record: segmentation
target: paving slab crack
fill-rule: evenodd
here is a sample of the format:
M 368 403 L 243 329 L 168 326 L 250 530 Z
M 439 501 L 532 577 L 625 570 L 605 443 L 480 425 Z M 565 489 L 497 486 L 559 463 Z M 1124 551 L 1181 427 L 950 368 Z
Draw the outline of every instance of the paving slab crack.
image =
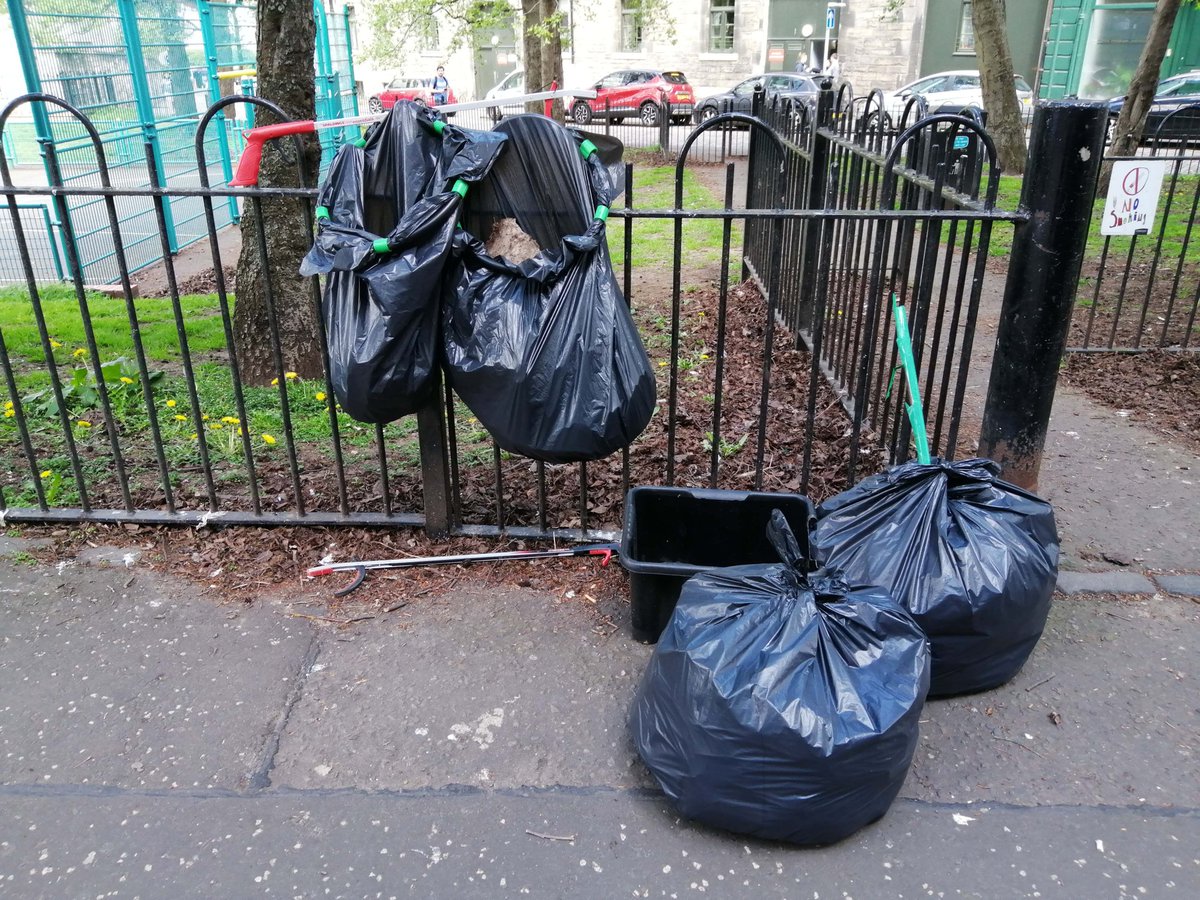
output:
M 253 770 L 241 779 L 241 789 L 248 791 L 261 791 L 271 787 L 270 775 L 273 769 L 283 735 L 293 710 L 301 697 L 309 674 L 320 653 L 320 642 L 318 633 L 314 630 L 304 654 L 291 681 L 291 685 L 282 710 L 266 739 L 259 761 Z

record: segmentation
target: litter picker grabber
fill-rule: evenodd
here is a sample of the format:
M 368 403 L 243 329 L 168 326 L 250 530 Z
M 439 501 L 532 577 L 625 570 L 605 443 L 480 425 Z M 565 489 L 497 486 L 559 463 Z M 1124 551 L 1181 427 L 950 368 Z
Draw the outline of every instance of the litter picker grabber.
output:
M 506 551 L 471 554 L 402 558 L 386 560 L 352 561 L 316 566 L 307 570 L 308 577 L 317 577 L 342 572 L 356 572 L 355 578 L 347 587 L 334 592 L 334 596 L 343 596 L 355 590 L 363 583 L 368 570 L 422 567 L 423 566 L 462 564 L 516 560 L 528 560 L 561 557 L 601 557 L 601 566 L 607 566 L 613 555 L 620 551 L 617 544 L 602 544 L 547 550 Z
M 900 304 L 897 295 L 893 292 L 892 299 L 898 353 L 906 379 L 910 401 L 905 406 L 912 432 L 917 458 L 920 464 L 928 465 L 931 460 L 916 367 L 905 307 Z
M 321 121 L 297 120 L 250 128 L 244 132 L 246 145 L 240 158 L 233 178 L 229 181 L 230 187 L 252 187 L 258 184 L 259 171 L 264 144 L 268 140 L 294 135 L 313 133 L 319 130 L 369 124 L 382 120 L 388 113 L 379 113 Z M 453 112 L 513 105 L 531 101 L 570 97 L 591 99 L 596 96 L 595 91 L 553 90 L 495 100 L 472 101 L 433 107 L 436 112 Z

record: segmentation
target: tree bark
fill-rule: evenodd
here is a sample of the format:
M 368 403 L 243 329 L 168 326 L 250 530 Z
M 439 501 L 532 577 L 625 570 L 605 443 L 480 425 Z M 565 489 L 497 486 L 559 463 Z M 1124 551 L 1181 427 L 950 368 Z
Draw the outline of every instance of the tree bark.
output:
M 541 20 L 552 28 L 549 35 L 542 43 L 542 56 L 541 60 L 542 78 L 546 90 L 550 90 L 555 83 L 561 89 L 564 85 L 561 34 L 557 17 L 558 7 L 558 0 L 541 0 Z M 552 117 L 561 124 L 565 119 L 563 101 L 556 98 L 552 104 Z
M 1108 156 L 1133 156 L 1142 137 L 1146 121 L 1159 80 L 1159 73 L 1182 0 L 1159 0 L 1155 8 L 1145 43 L 1134 75 L 1112 133 L 1112 141 Z M 1106 183 L 1112 165 L 1106 165 L 1102 178 Z
M 266 293 L 270 286 L 285 370 L 309 379 L 322 375 L 322 357 L 311 285 L 298 274 L 299 263 L 313 240 L 305 222 L 303 200 L 263 199 L 260 223 L 250 200 L 245 201 L 241 226 L 242 245 L 238 266 L 234 327 L 241 378 L 246 384 L 267 385 L 277 376 Z M 257 64 L 258 95 L 279 105 L 289 116 L 299 119 L 315 119 L 315 25 L 312 0 L 259 0 L 257 7 Z M 268 142 L 263 151 L 259 186 L 315 186 L 320 162 L 320 144 L 313 135 L 304 135 L 298 159 L 292 138 Z M 257 125 L 270 123 L 275 119 L 260 108 L 255 113 Z M 258 236 L 260 224 L 267 248 L 265 263 L 260 254 Z
M 1025 130 L 1014 81 L 1014 67 L 1007 36 L 1005 0 L 974 0 L 972 7 L 976 51 L 980 72 L 984 107 L 987 111 L 987 130 L 995 142 L 1001 167 L 1007 174 L 1023 174 L 1026 154 Z
M 534 93 L 542 90 L 543 81 L 542 62 L 542 45 L 540 37 L 537 32 L 541 24 L 541 0 L 522 0 L 522 32 L 524 80 L 526 93 Z M 531 101 L 526 104 L 526 112 L 538 113 L 542 111 L 540 102 Z

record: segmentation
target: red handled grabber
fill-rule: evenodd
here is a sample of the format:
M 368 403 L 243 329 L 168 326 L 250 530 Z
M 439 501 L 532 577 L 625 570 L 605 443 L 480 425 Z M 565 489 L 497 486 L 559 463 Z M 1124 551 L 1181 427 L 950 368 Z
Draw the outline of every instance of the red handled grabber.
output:
M 516 560 L 528 560 L 561 557 L 600 557 L 602 566 L 606 566 L 619 549 L 614 543 L 547 550 L 511 551 L 424 557 L 415 557 L 384 560 L 342 562 L 313 567 L 306 572 L 309 577 L 325 576 L 339 572 L 356 572 L 355 578 L 347 587 L 334 592 L 334 596 L 343 596 L 353 591 L 363 583 L 368 570 L 406 568 L 439 565 L 462 564 Z

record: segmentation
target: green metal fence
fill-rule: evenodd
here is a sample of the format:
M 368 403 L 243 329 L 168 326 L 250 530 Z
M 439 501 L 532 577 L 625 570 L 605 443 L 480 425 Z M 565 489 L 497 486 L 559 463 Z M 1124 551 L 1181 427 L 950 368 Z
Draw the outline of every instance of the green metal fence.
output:
M 254 4 L 200 0 L 9 0 L 8 6 L 28 90 L 57 95 L 87 113 L 99 131 L 113 184 L 146 187 L 154 180 L 174 188 L 200 185 L 194 144 L 197 121 L 212 102 L 235 93 L 253 93 L 256 39 Z M 318 117 L 324 119 L 357 113 L 351 54 L 351 10 L 331 0 L 314 0 L 317 35 L 315 70 Z M 77 259 L 87 283 L 109 283 L 118 279 L 114 244 L 101 198 L 74 197 L 57 204 L 51 212 L 66 262 Z M 65 111 L 35 103 L 31 113 L 46 178 L 77 186 L 98 184 L 98 163 L 86 130 Z M 121 234 L 131 271 L 161 260 L 163 246 L 152 202 L 125 197 L 118 205 Z M 236 105 L 228 121 L 222 113 L 206 132 L 205 155 L 209 184 L 228 183 L 242 147 L 241 130 L 251 125 L 246 106 Z M 200 199 L 175 196 L 165 201 L 166 243 L 173 253 L 206 235 Z M 231 197 L 217 208 L 218 228 L 239 220 L 238 203 Z M 343 136 L 331 131 L 323 135 L 323 166 L 332 157 Z M 36 161 L 7 147 L 10 160 L 26 165 Z M 0 282 L 20 280 L 20 271 L 2 268 Z

